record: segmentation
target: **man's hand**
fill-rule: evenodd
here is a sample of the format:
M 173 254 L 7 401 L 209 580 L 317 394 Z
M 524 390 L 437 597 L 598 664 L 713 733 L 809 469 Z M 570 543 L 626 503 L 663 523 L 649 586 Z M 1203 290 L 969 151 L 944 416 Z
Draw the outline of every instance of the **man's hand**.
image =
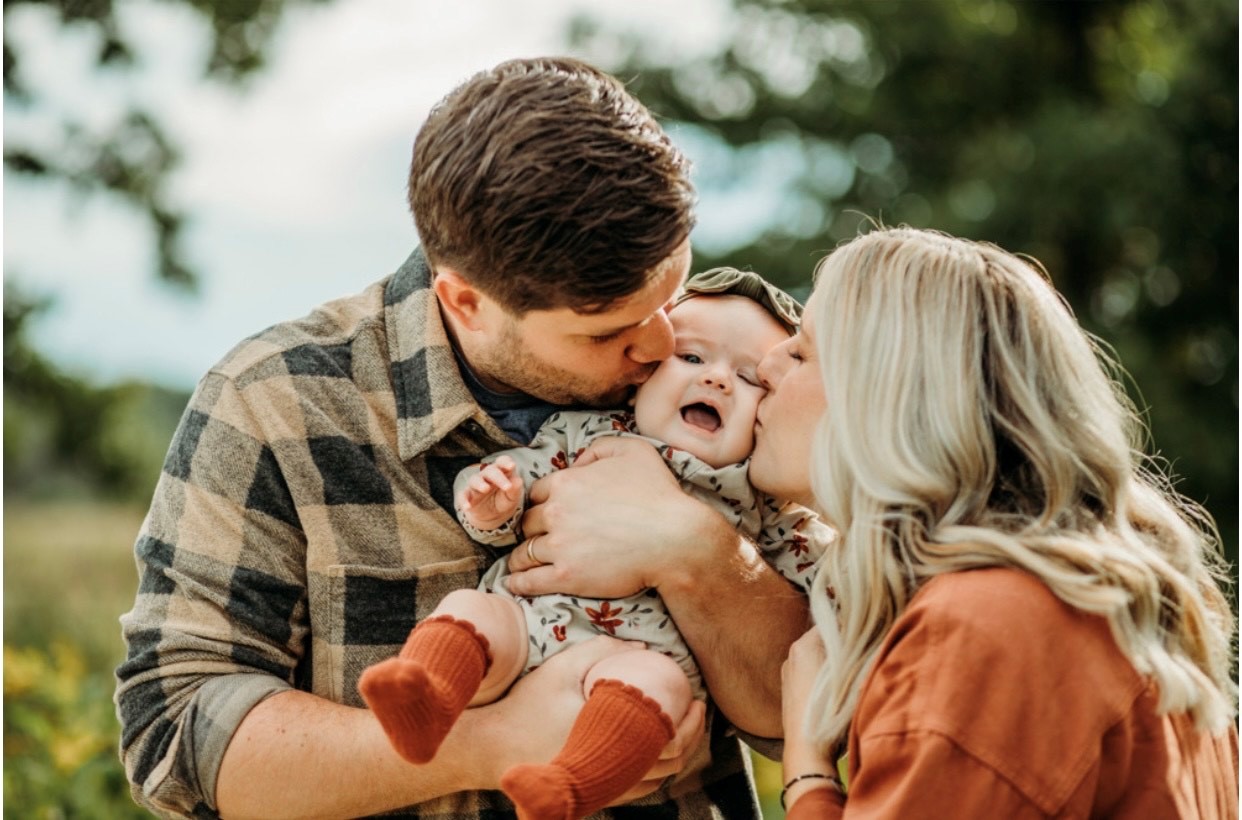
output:
M 533 484 L 528 495 L 531 505 L 522 522 L 527 539 L 540 536 L 537 555 L 541 565 L 532 564 L 525 549 L 516 549 L 509 555 L 509 589 L 516 595 L 533 595 L 557 592 L 600 598 L 618 598 L 659 586 L 668 568 L 697 547 L 700 532 L 698 522 L 714 518 L 719 526 L 727 526 L 723 518 L 703 504 L 687 496 L 653 446 L 635 439 L 608 436 L 597 440 L 567 469 L 551 473 Z
M 696 658 L 713 701 L 736 727 L 759 737 L 776 737 L 781 733 L 780 667 L 791 643 L 809 624 L 807 599 L 765 562 L 754 545 L 739 534 L 718 511 L 685 493 L 654 447 L 635 438 L 609 437 L 597 439 L 572 466 L 541 479 L 531 487 L 523 527 L 528 538 L 539 537 L 535 551 L 520 547 L 510 552 L 508 588 L 515 595 L 535 595 L 555 592 L 603 599 L 620 598 L 651 587 L 657 590 Z
M 523 487 L 521 479 L 517 475 L 517 466 L 510 456 L 500 456 L 493 462 L 482 466 L 478 473 L 472 476 L 456 500 L 456 506 L 469 524 L 480 530 L 492 530 L 505 523 L 514 514 L 520 502 Z
M 460 751 L 480 762 L 476 750 L 487 747 L 491 768 L 484 783 L 476 784 L 477 788 L 496 788 L 501 774 L 514 764 L 550 760 L 556 755 L 568 736 L 571 725 L 585 703 L 583 684 L 590 669 L 609 655 L 645 648 L 641 644 L 600 636 L 562 651 L 517 682 L 505 697 L 490 706 L 467 710 L 463 715 L 463 720 L 479 719 L 475 730 L 493 735 L 489 737 L 469 731 L 457 737 L 456 728 L 446 740 L 446 748 L 466 740 L 466 734 L 470 734 L 469 747 Z M 651 771 L 617 802 L 626 802 L 656 791 L 665 779 L 681 771 L 703 739 L 705 709 L 701 702 L 695 700 Z
M 268 698 L 249 710 L 225 752 L 216 786 L 217 807 L 223 816 L 240 818 L 353 817 L 368 816 L 464 790 L 498 790 L 500 777 L 511 764 L 551 760 L 563 745 L 585 700 L 581 689 L 589 669 L 605 657 L 643 646 L 602 636 L 564 650 L 517 683 L 506 697 L 494 703 L 465 710 L 431 763 L 414 766 L 399 757 L 371 711 L 344 706 L 305 692 L 290 690 Z M 703 737 L 703 706 L 695 702 L 651 772 L 621 799 L 631 800 L 655 790 L 667 776 L 680 772 Z
M 655 791 L 669 778 L 681 772 L 685 767 L 702 741 L 705 730 L 706 707 L 702 701 L 693 700 L 687 713 L 677 728 L 673 738 L 661 753 L 656 763 L 640 782 L 615 801 L 613 805 L 620 805 L 647 795 Z

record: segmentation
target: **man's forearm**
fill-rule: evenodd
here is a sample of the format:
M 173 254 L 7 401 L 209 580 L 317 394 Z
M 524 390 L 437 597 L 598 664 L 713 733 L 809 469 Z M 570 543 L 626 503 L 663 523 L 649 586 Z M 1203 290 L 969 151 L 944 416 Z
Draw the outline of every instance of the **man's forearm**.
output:
M 810 620 L 807 599 L 764 561 L 755 547 L 720 519 L 704 532 L 703 563 L 689 562 L 660 580 L 659 590 L 679 629 L 692 649 L 710 694 L 725 716 L 739 729 L 760 737 L 781 737 L 781 667 L 791 643 L 807 630 Z
M 257 818 L 354 817 L 372 814 L 428 800 L 452 792 L 496 786 L 477 751 L 476 716 L 468 709 L 431 763 L 416 767 L 395 754 L 377 721 L 368 710 L 343 706 L 304 692 L 290 691 L 273 696 L 255 706 L 242 722 L 225 752 L 216 786 L 217 807 L 224 818 Z
M 243 720 L 225 752 L 216 787 L 217 806 L 224 818 L 358 817 L 418 803 L 455 792 L 497 789 L 501 775 L 516 763 L 551 759 L 563 744 L 585 700 L 581 685 L 589 669 L 605 657 L 633 649 L 620 641 L 598 638 L 567 648 L 518 681 L 500 701 L 464 710 L 430 763 L 415 766 L 402 760 L 392 749 L 377 720 L 368 710 L 343 706 L 304 692 L 290 691 L 271 696 L 254 707 Z M 695 744 L 701 735 L 686 741 Z

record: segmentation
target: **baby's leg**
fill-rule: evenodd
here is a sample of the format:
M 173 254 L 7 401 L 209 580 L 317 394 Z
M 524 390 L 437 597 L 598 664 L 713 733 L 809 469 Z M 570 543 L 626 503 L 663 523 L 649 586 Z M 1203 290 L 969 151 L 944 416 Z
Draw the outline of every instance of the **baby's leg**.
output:
M 421 764 L 430 761 L 466 706 L 494 701 L 514 682 L 527 660 L 527 630 L 519 605 L 509 599 L 476 590 L 458 590 L 449 594 L 429 617 L 415 627 L 397 656 L 367 668 L 359 680 L 359 692 L 377 717 L 397 752 L 408 761 Z
M 501 787 L 515 803 L 520 820 L 548 820 L 581 817 L 602 808 L 637 784 L 658 760 L 661 751 L 673 737 L 675 727 L 684 717 L 692 701 L 690 684 L 681 668 L 672 659 L 655 652 L 644 650 L 612 655 L 594 666 L 585 678 L 584 691 L 588 698 L 562 750 L 548 765 L 525 764 L 512 767 L 502 776 Z

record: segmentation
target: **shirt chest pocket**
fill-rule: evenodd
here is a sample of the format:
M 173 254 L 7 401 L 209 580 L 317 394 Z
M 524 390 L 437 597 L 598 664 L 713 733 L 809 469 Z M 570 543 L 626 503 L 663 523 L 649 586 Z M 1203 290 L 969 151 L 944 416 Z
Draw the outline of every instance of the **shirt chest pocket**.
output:
M 429 615 L 443 598 L 452 590 L 477 587 L 483 566 L 482 557 L 472 556 L 451 561 L 428 564 L 417 568 L 336 564 L 325 567 L 322 574 L 312 575 L 310 586 L 310 609 L 312 620 L 312 692 L 351 707 L 364 705 L 357 691 L 358 678 L 367 666 L 396 654 L 416 623 Z

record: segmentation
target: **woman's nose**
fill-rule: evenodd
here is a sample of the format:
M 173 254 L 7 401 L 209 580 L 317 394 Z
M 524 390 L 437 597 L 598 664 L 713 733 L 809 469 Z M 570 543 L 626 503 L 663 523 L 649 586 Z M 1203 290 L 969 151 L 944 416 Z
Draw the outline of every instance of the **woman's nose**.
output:
M 785 347 L 793 341 L 782 342 L 782 343 L 769 350 L 760 361 L 757 370 L 757 377 L 764 388 L 771 390 L 779 381 L 784 372 L 779 363 L 788 360 L 788 356 L 783 353 Z
M 672 355 L 675 345 L 673 328 L 665 310 L 659 310 L 639 330 L 637 337 L 626 349 L 626 356 L 636 363 L 643 364 L 662 361 Z

